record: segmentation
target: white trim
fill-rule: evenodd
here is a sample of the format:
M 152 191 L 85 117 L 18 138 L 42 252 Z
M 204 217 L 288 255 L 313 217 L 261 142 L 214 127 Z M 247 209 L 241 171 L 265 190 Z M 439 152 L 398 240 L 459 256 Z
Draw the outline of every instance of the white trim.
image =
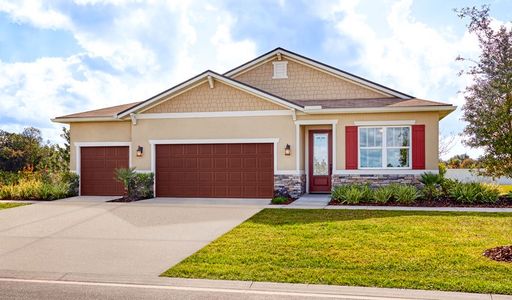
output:
M 354 125 L 359 126 L 382 126 L 401 125 L 412 125 L 416 124 L 416 120 L 397 120 L 395 121 L 354 121 Z
M 372 113 L 395 112 L 407 112 L 440 111 L 453 111 L 458 107 L 451 105 L 447 105 L 445 106 L 421 106 L 399 107 L 394 107 L 390 106 L 386 107 L 364 108 L 340 108 L 330 109 L 308 110 L 307 113 L 310 114 L 326 114 L 349 113 Z
M 308 65 L 317 69 L 337 76 L 343 79 L 348 80 L 368 88 L 376 90 L 386 94 L 392 95 L 403 99 L 407 99 L 411 98 L 404 94 L 379 85 L 347 73 L 341 71 L 327 65 L 321 64 L 310 59 L 296 55 L 284 49 L 279 48 L 267 54 L 258 59 L 234 69 L 223 75 L 231 77 L 234 76 L 243 71 L 256 65 L 258 65 L 262 62 L 274 57 L 278 53 L 280 53 L 295 61 Z
M 240 117 L 263 116 L 286 116 L 293 115 L 293 110 L 264 110 L 262 111 L 230 111 L 208 112 L 200 112 L 178 113 L 143 113 L 137 115 L 137 119 L 170 119 L 193 118 L 205 118 L 228 117 Z
M 152 173 L 152 171 L 150 170 L 141 170 L 135 169 L 137 170 L 133 170 L 137 173 Z
M 295 121 L 295 124 L 304 125 L 326 125 L 337 124 L 338 122 L 338 120 L 299 120 Z
M 306 106 L 308 105 L 304 106 L 304 108 L 306 112 L 310 110 L 319 110 L 323 108 L 321 107 L 323 106 L 319 105 Z
M 156 162 L 155 158 L 156 154 L 156 149 L 155 145 L 164 144 L 225 144 L 248 143 L 273 143 L 274 170 L 274 174 L 281 174 L 278 172 L 286 172 L 286 170 L 284 171 L 277 170 L 278 158 L 278 151 L 277 147 L 280 139 L 278 138 L 247 138 L 243 139 L 182 139 L 160 140 L 148 140 L 151 145 L 151 170 L 155 175 L 155 183 L 156 181 Z
M 273 61 L 273 74 L 272 79 L 286 79 L 288 78 L 287 73 L 287 66 L 288 62 L 287 61 L 283 61 L 279 60 L 277 61 Z M 275 71 L 279 71 L 276 68 L 276 66 L 284 68 L 282 75 L 280 72 L 279 74 Z
M 300 144 L 300 125 L 299 124 L 295 124 L 295 145 L 296 151 L 295 149 L 296 161 L 296 171 L 299 172 L 300 168 Z
M 265 99 L 285 107 L 297 109 L 302 111 L 303 108 L 274 96 L 244 84 L 238 82 L 231 79 L 215 73 L 211 71 L 208 71 L 190 80 L 184 82 L 167 91 L 151 98 L 138 105 L 137 105 L 126 111 L 117 115 L 118 118 L 122 118 L 130 114 L 159 101 L 166 98 L 170 95 L 197 82 L 203 81 L 207 80 L 207 77 L 210 76 L 215 79 L 226 84 L 239 89 L 246 92 Z
M 436 170 L 432 170 L 400 169 L 362 169 L 360 170 L 334 170 L 332 175 L 420 175 L 426 172 L 431 172 L 436 174 L 440 171 Z
M 82 122 L 99 122 L 120 121 L 125 121 L 116 118 L 112 116 L 107 116 L 109 117 L 80 117 L 72 118 L 74 117 L 64 118 L 55 118 L 51 119 L 52 122 L 61 123 Z
M 215 144 L 250 143 L 274 143 L 274 144 L 279 142 L 279 138 L 241 138 L 239 139 L 178 139 L 156 140 L 149 140 L 150 144 L 206 144 Z
M 408 170 L 412 169 L 412 130 L 411 126 L 397 125 L 399 126 L 362 126 L 358 127 L 357 135 L 358 147 L 358 170 L 374 170 L 378 169 L 393 170 Z M 369 147 L 364 147 L 367 149 L 376 149 L 382 151 L 381 157 L 383 166 L 387 164 L 387 149 L 398 149 L 407 148 L 409 156 L 408 159 L 409 167 L 379 167 L 375 168 L 371 167 L 361 167 L 361 149 L 360 142 L 359 138 L 361 129 L 370 129 L 375 128 L 382 129 L 382 142 L 381 146 Z M 395 127 L 405 128 L 409 128 L 409 146 L 405 147 L 387 147 L 387 128 L 397 128 Z
M 337 152 L 336 154 L 337 149 L 336 145 L 337 143 L 336 130 L 337 124 L 333 122 L 332 127 L 332 168 L 331 172 L 333 173 L 336 169 L 337 167 L 336 162 Z M 331 179 L 332 181 L 332 177 L 331 175 Z
M 76 163 L 75 172 L 79 177 L 79 195 L 81 195 L 81 147 L 107 147 L 126 146 L 128 147 L 129 161 L 129 167 L 132 168 L 132 149 L 131 142 L 76 142 L 72 144 L 74 144 L 76 151 L 75 155 Z

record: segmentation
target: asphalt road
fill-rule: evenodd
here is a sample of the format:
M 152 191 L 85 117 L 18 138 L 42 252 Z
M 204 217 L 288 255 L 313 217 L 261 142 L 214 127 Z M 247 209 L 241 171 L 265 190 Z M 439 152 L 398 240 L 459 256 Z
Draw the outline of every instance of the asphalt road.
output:
M 0 299 L 16 299 L 23 300 L 30 299 L 47 300 L 71 299 L 75 300 L 98 299 L 212 299 L 246 299 L 250 300 L 271 299 L 352 299 L 356 300 L 367 299 L 375 300 L 380 299 L 388 299 L 390 298 L 370 297 L 361 297 L 339 296 L 324 294 L 309 294 L 259 291 L 191 288 L 179 288 L 164 286 L 149 286 L 118 284 L 104 284 L 86 283 L 56 282 L 13 280 L 11 281 L 3 279 L 0 283 Z

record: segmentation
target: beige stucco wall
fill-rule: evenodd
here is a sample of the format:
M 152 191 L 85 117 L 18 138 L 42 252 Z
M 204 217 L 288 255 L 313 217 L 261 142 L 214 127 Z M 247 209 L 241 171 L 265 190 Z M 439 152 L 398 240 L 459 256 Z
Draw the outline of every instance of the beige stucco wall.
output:
M 284 156 L 284 149 L 286 144 L 290 144 L 293 150 L 295 147 L 295 125 L 291 116 L 270 116 L 266 117 L 238 117 L 216 118 L 160 119 L 149 119 L 139 120 L 137 124 L 132 129 L 132 145 L 134 148 L 139 145 L 144 147 L 146 154 L 142 157 L 132 157 L 133 166 L 140 170 L 150 170 L 151 166 L 150 145 L 149 140 L 184 139 L 236 139 L 259 138 L 280 138 L 277 148 L 278 157 L 277 162 L 278 170 L 295 170 L 295 151 L 289 156 Z
M 297 120 L 325 119 L 323 120 L 338 120 L 336 127 L 336 161 L 337 169 L 341 170 L 345 169 L 345 126 L 353 126 L 355 121 L 384 121 L 407 120 L 414 120 L 418 124 L 425 124 L 425 142 L 426 146 L 425 157 L 426 169 L 433 170 L 437 170 L 438 166 L 438 143 L 439 129 L 438 125 L 439 116 L 439 112 L 422 112 L 420 113 L 401 113 L 357 114 L 322 115 L 297 115 Z M 309 125 L 307 128 L 316 128 Z M 304 138 L 307 139 L 307 132 Z M 304 146 L 307 147 L 307 140 Z
M 242 91 L 238 89 L 215 80 L 213 89 L 210 88 L 207 81 L 190 90 L 183 93 L 145 111 L 145 113 L 160 113 L 183 112 L 206 112 L 229 111 L 243 111 L 266 110 L 280 110 L 285 108 L 269 101 Z
M 283 60 L 287 61 L 288 78 L 284 79 L 272 79 L 273 73 L 273 63 L 276 59 L 269 61 L 246 72 L 238 75 L 234 77 L 235 79 L 290 100 L 315 100 L 338 99 L 371 98 L 380 98 L 389 96 L 364 87 L 305 65 L 283 57 Z
M 131 141 L 131 122 L 128 121 L 124 122 L 118 121 L 113 122 L 92 122 L 70 123 L 70 140 L 71 144 L 70 153 L 70 170 L 76 170 L 76 148 L 74 143 L 79 142 L 127 142 Z
M 295 124 L 291 116 L 270 116 L 266 117 L 242 117 L 208 118 L 166 119 L 150 119 L 138 120 L 137 125 L 133 125 L 129 122 L 71 123 L 71 170 L 75 170 L 76 164 L 75 142 L 121 142 L 132 141 L 132 164 L 139 170 L 151 170 L 151 148 L 149 140 L 182 139 L 233 139 L 256 138 L 279 138 L 277 170 L 296 170 L 296 156 L 299 152 L 300 169 L 304 171 L 305 151 L 307 144 L 307 133 L 309 129 L 329 128 L 329 126 L 300 126 L 300 151 L 298 152 L 295 137 Z M 418 124 L 426 124 L 426 169 L 437 169 L 438 157 L 438 120 L 439 116 L 437 112 L 423 112 L 419 113 L 356 114 L 324 115 L 297 115 L 297 120 L 309 120 L 313 119 L 338 120 L 336 127 L 336 168 L 340 170 L 345 169 L 345 126 L 354 125 L 354 121 L 376 121 L 413 120 Z M 134 150 L 139 145 L 144 147 L 144 157 L 136 157 Z M 284 149 L 286 144 L 291 144 L 291 156 L 284 156 Z

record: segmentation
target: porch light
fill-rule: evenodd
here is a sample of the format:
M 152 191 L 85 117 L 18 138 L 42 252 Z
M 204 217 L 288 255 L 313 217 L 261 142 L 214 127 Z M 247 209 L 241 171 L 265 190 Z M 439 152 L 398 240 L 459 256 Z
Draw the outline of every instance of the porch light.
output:
M 137 148 L 136 155 L 138 157 L 142 157 L 143 155 L 143 147 L 139 145 Z
M 291 154 L 291 147 L 288 143 L 285 147 L 285 154 L 286 156 L 290 156 Z

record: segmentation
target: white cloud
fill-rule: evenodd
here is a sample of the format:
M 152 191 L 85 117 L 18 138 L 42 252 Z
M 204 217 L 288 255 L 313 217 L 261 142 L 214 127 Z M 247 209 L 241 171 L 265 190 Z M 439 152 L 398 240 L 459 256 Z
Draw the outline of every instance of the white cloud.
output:
M 60 124 L 50 123 L 50 118 L 70 113 L 141 100 L 154 95 L 206 69 L 212 69 L 222 72 L 256 56 L 255 42 L 246 39 L 238 40 L 232 36 L 231 31 L 237 20 L 220 6 L 207 5 L 199 1 L 182 1 L 178 2 L 152 1 L 151 5 L 140 5 L 135 1 L 75 1 L 80 5 L 91 5 L 108 3 L 116 5 L 112 22 L 103 30 L 91 24 L 75 24 L 73 19 L 65 13 L 36 1 L 26 1 L 13 4 L 0 0 L 0 9 L 17 22 L 43 28 L 64 29 L 71 32 L 83 51 L 67 57 L 43 57 L 31 62 L 17 63 L 0 62 L 0 125 L 2 129 L 19 131 L 25 126 L 34 125 L 43 129 L 46 137 L 59 142 Z M 99 67 L 90 65 L 91 60 L 105 64 Z
M 28 22 L 37 27 L 55 29 L 70 28 L 71 22 L 67 16 L 51 8 L 47 4 L 43 5 L 42 1 L 34 0 L 22 0 L 13 2 L 6 0 L 0 0 L 0 11 L 9 14 L 12 19 L 17 22 Z

